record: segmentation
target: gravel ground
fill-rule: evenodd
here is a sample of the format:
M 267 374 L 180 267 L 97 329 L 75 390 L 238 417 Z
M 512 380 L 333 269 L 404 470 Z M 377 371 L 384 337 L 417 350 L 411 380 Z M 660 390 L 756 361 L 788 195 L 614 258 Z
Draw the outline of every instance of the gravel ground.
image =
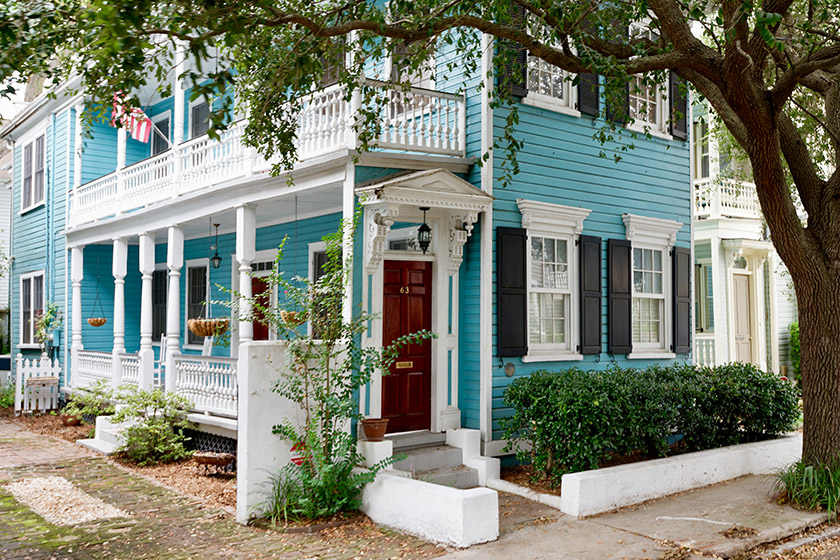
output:
M 29 478 L 6 485 L 6 489 L 20 502 L 24 504 L 47 521 L 59 526 L 75 525 L 103 519 L 127 517 L 125 512 L 90 495 L 73 486 L 67 479 L 57 476 Z

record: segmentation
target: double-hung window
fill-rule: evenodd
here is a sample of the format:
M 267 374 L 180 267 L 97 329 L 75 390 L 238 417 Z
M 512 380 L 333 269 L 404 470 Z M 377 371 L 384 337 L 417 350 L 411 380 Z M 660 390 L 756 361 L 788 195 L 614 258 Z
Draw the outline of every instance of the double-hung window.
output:
M 524 103 L 556 111 L 578 114 L 575 110 L 576 102 L 576 88 L 572 87 L 571 75 L 562 69 L 529 54 L 527 58 L 527 84 L 528 95 L 523 99 Z M 548 30 L 537 28 L 538 23 L 528 22 L 532 32 L 546 42 L 553 42 Z
M 187 270 L 187 302 L 186 319 L 206 318 L 208 307 L 207 301 L 208 287 L 208 273 L 207 263 L 199 265 L 188 265 Z M 199 345 L 203 344 L 203 338 L 196 335 L 187 328 L 187 345 Z
M 34 345 L 39 342 L 35 339 L 36 323 L 37 318 L 43 312 L 44 302 L 44 271 L 39 271 L 21 276 L 21 315 L 21 321 L 20 325 L 21 331 L 21 336 L 20 340 L 22 345 Z
M 152 290 L 152 341 L 159 342 L 166 333 L 167 289 L 167 278 L 168 274 L 166 269 L 161 269 L 153 271 Z
M 539 361 L 579 359 L 578 343 L 579 335 L 579 284 L 578 251 L 576 243 L 590 210 L 529 200 L 519 199 L 517 203 L 522 215 L 522 227 L 527 230 L 527 276 L 528 354 L 523 357 L 523 361 Z
M 41 135 L 33 142 L 28 144 L 24 147 L 23 178 L 22 190 L 21 209 L 23 211 L 44 203 L 45 181 L 45 135 Z
M 205 134 L 208 132 L 210 123 L 210 104 L 206 101 L 202 101 L 191 106 L 190 111 L 190 138 L 196 138 Z
M 169 130 L 170 126 L 170 120 L 168 116 L 154 121 L 154 127 L 152 135 L 151 151 L 151 155 L 154 156 L 164 152 L 168 150 L 170 146 L 169 139 L 170 134 Z
M 694 133 L 692 137 L 695 152 L 694 165 L 694 179 L 700 180 L 710 177 L 710 155 L 708 125 L 705 120 L 701 120 L 694 123 Z
M 696 321 L 695 325 L 698 332 L 714 332 L 714 304 L 713 281 L 713 269 L 711 264 L 699 264 L 696 266 L 695 287 L 695 311 Z
M 667 132 L 666 120 L 669 113 L 666 108 L 665 84 L 658 84 L 643 76 L 636 75 L 629 81 L 628 102 L 629 116 L 632 122 L 631 127 L 647 132 L 662 134 Z M 647 38 L 654 41 L 658 38 L 656 33 L 650 29 L 646 22 L 632 23 L 629 27 L 630 38 Z

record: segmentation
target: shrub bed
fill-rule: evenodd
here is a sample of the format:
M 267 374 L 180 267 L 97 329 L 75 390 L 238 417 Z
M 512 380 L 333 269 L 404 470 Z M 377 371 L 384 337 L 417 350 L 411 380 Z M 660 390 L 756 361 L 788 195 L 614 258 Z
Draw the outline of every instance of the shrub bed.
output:
M 530 450 L 517 452 L 517 459 L 531 462 L 535 472 L 559 484 L 562 474 L 597 468 L 609 458 L 640 453 L 660 458 L 676 451 L 695 451 L 766 439 L 793 430 L 798 416 L 798 397 L 794 387 L 777 376 L 763 372 L 751 365 L 736 363 L 711 368 L 690 365 L 654 366 L 644 370 L 613 368 L 603 371 L 572 369 L 561 371 L 540 371 L 514 381 L 504 392 L 504 403 L 514 409 L 514 415 L 501 420 L 504 436 L 513 445 L 522 442 L 530 444 Z M 675 435 L 680 436 L 678 444 L 669 446 Z

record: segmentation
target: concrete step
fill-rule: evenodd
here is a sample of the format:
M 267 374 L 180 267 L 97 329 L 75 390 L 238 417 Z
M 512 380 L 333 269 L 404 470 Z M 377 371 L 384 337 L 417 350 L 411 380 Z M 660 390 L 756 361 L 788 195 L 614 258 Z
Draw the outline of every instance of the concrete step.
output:
M 393 442 L 394 451 L 415 448 L 443 445 L 446 441 L 446 434 L 442 433 L 432 432 L 428 430 L 386 435 L 385 438 Z
M 395 450 L 394 455 L 405 455 L 405 458 L 393 464 L 395 469 L 414 473 L 429 471 L 445 467 L 454 467 L 462 465 L 463 457 L 461 449 L 445 445 L 427 447 Z
M 97 429 L 95 433 L 95 439 L 111 444 L 118 447 L 121 443 L 120 431 L 119 428 L 113 427 L 115 428 L 101 429 Z
M 462 489 L 473 488 L 479 486 L 479 475 L 477 470 L 463 465 L 443 467 L 424 472 L 417 472 L 413 475 L 415 479 L 424 481 L 444 486 Z
M 95 439 L 87 439 L 77 440 L 76 443 L 82 447 L 102 454 L 108 456 L 113 454 L 116 450 L 117 446 L 109 442 L 94 438 Z

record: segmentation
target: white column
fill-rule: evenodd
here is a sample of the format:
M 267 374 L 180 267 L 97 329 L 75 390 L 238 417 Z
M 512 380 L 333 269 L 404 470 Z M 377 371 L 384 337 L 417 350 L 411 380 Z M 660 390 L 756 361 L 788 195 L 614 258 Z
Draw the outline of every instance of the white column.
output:
M 112 381 L 115 388 L 122 383 L 122 370 L 119 355 L 125 353 L 125 316 L 124 281 L 127 271 L 127 241 L 123 238 L 113 239 L 113 249 L 112 272 L 114 279 L 114 305 L 113 328 L 114 341 L 112 353 L 113 357 L 112 364 Z
M 81 285 L 83 278 L 83 246 L 76 246 L 71 249 L 71 271 L 72 293 L 72 332 L 71 377 L 75 375 L 78 371 L 78 353 L 84 349 L 82 339 L 82 306 Z
M 184 140 L 185 108 L 185 102 L 184 81 L 181 76 L 185 70 L 185 48 L 183 44 L 178 43 L 175 61 L 176 63 L 173 80 L 173 91 L 174 103 L 172 133 L 172 147 L 174 168 L 173 176 L 174 174 L 172 197 L 177 196 L 180 189 L 181 179 L 183 168 L 180 150 L 180 145 Z
M 353 262 L 353 254 L 355 203 L 355 164 L 351 161 L 346 164 L 345 174 L 342 198 L 342 216 L 344 224 L 343 239 L 343 263 Z M 351 273 L 348 278 L 345 291 L 343 310 L 343 317 L 346 322 L 351 321 L 353 306 L 353 276 Z
M 165 388 L 167 392 L 174 392 L 176 385 L 176 375 L 174 361 L 174 356 L 180 352 L 180 308 L 181 304 L 180 295 L 180 280 L 181 272 L 184 262 L 184 254 L 183 250 L 184 240 L 183 230 L 178 226 L 170 226 L 168 230 L 167 263 L 169 274 L 169 287 L 167 305 L 167 331 L 166 335 L 167 345 Z
M 251 321 L 244 320 L 250 315 L 250 303 L 248 298 L 252 296 L 251 273 L 251 265 L 255 257 L 256 212 L 254 206 L 248 205 L 241 205 L 236 208 L 237 215 L 236 230 L 236 258 L 239 265 L 239 291 L 241 295 L 239 303 L 239 345 L 253 340 L 253 325 Z
M 122 206 L 121 202 L 124 191 L 124 177 L 123 170 L 126 165 L 126 142 L 127 136 L 125 128 L 119 128 L 117 132 L 117 162 L 116 166 L 117 180 L 117 199 L 116 201 L 118 214 L 122 213 Z
M 153 275 L 155 267 L 155 241 L 154 234 L 144 233 L 139 236 L 139 264 L 142 286 L 141 290 L 140 349 L 138 355 L 140 366 L 140 387 L 145 390 L 149 390 L 153 387 L 154 379 L 154 352 L 152 344 L 153 325 L 152 306 Z
M 713 297 L 713 305 L 715 321 L 714 328 L 714 365 L 730 362 L 729 355 L 728 333 L 730 313 L 728 307 L 728 296 L 724 291 L 727 286 L 727 279 L 729 274 L 726 257 L 721 254 L 721 242 L 716 230 L 711 238 L 712 285 Z

